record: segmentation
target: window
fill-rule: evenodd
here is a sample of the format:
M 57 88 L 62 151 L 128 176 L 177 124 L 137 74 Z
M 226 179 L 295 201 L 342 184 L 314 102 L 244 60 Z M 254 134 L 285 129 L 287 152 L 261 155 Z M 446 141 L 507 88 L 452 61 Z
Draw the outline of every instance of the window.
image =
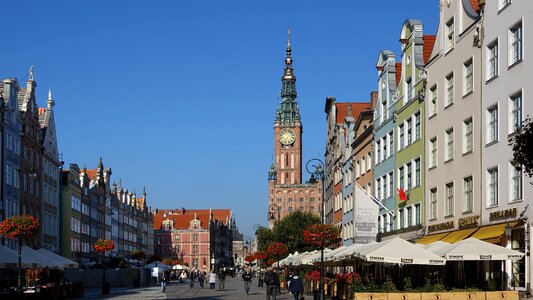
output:
M 382 141 L 381 143 L 383 147 L 383 152 L 382 154 L 383 156 L 381 160 L 382 162 L 385 158 L 389 157 L 387 146 L 387 138 L 389 137 L 385 136 L 384 136 Z
M 409 226 L 407 227 L 412 226 L 413 216 L 412 207 L 410 206 L 411 207 L 407 207 L 407 220 L 406 225 Z
M 370 151 L 368 154 L 367 152 L 367 171 L 370 171 L 372 166 L 372 162 L 371 153 Z
M 398 169 L 399 175 L 399 187 L 402 189 L 404 189 L 404 168 L 403 166 Z
M 469 118 L 463 122 L 463 134 L 464 132 L 463 139 L 463 153 L 468 153 L 472 151 L 473 149 L 473 137 L 472 118 Z
M 437 166 L 437 138 L 435 137 L 431 139 L 430 140 L 430 148 L 429 159 L 430 163 L 429 167 L 432 168 Z
M 404 127 L 403 123 L 401 124 L 400 124 L 398 129 L 399 131 L 399 148 L 400 150 L 404 148 Z
M 446 201 L 445 210 L 446 208 L 445 215 L 448 216 L 453 216 L 454 208 L 453 210 L 454 202 L 454 187 L 453 182 L 446 184 Z
M 291 206 L 289 206 L 288 209 L 289 212 L 292 212 L 293 211 L 293 207 Z
M 376 141 L 376 161 L 375 159 L 376 164 L 380 162 L 381 162 L 381 140 L 377 140 L 379 141 Z
M 487 143 L 490 143 L 498 140 L 498 110 L 497 105 L 495 105 L 487 110 L 488 117 L 487 118 Z
M 394 194 L 394 186 L 393 181 L 394 179 L 393 172 L 390 172 L 389 175 L 389 197 L 393 196 Z
M 421 224 L 421 206 L 418 202 L 416 205 L 415 203 L 415 225 L 417 225 Z
M 487 179 L 488 183 L 487 190 L 488 188 L 488 202 L 489 200 L 488 206 L 494 206 L 498 205 L 498 168 L 488 169 Z
M 407 90 L 407 101 L 409 101 L 413 99 L 413 90 L 412 79 L 410 78 L 406 80 Z
M 356 178 L 359 178 L 360 176 L 360 165 L 359 161 L 356 161 Z
M 421 184 L 421 178 L 420 167 L 421 169 L 420 162 L 420 158 L 416 158 L 418 159 L 415 159 L 415 186 L 420 186 Z
M 445 153 L 445 161 L 448 161 L 453 159 L 454 157 L 454 149 L 453 145 L 454 141 L 453 132 L 453 128 L 449 128 L 445 133 L 446 152 Z
M 489 80 L 497 76 L 498 74 L 498 41 L 496 40 L 488 46 L 487 47 L 487 78 L 485 79 Z
M 407 140 L 406 144 L 408 145 L 412 143 L 412 121 L 410 117 L 407 121 L 407 126 L 406 124 L 407 130 Z
M 515 132 L 521 127 L 522 123 L 522 94 L 521 92 L 509 98 L 509 112 L 510 116 L 509 121 L 509 133 L 513 133 Z
M 12 183 L 12 165 L 8 163 L 6 163 L 6 169 L 5 173 L 6 177 L 6 183 L 9 185 L 13 184 Z
M 435 84 L 434 86 L 430 88 L 429 97 L 429 116 L 432 116 L 437 114 L 437 87 Z
M 421 129 L 420 116 L 420 112 L 416 112 L 418 113 L 415 113 L 415 140 L 419 140 L 420 139 Z
M 376 198 L 379 198 L 377 199 L 382 200 L 381 195 L 381 185 L 380 183 L 381 179 L 379 178 L 377 179 L 376 180 Z
M 454 21 L 452 17 L 446 24 L 446 50 L 450 50 L 453 49 L 454 45 Z
M 500 10 L 502 9 L 511 3 L 511 0 L 498 0 L 499 3 L 498 8 Z
M 463 65 L 464 82 L 463 85 L 463 95 L 466 95 L 473 91 L 473 66 L 472 59 L 471 59 L 466 62 Z
M 520 23 L 510 29 L 509 35 L 510 39 L 509 42 L 510 46 L 509 53 L 510 57 L 509 58 L 509 64 L 512 65 L 522 60 L 522 23 Z
M 404 211 L 405 210 L 401 209 L 399 211 L 399 228 L 404 228 Z
M 407 174 L 407 188 L 408 190 L 412 188 L 412 171 L 411 162 L 409 162 L 406 164 Z
M 288 198 L 288 202 L 293 202 L 293 199 L 292 198 Z
M 522 166 L 519 164 L 515 165 L 511 163 L 510 166 L 511 171 L 510 173 L 512 177 L 511 178 L 511 184 L 510 189 L 511 195 L 511 201 L 517 201 L 522 199 Z
M 394 138 L 393 138 L 394 136 L 392 130 L 389 134 L 389 156 L 392 156 L 394 152 Z
M 463 179 L 463 213 L 472 212 L 473 210 L 473 196 L 472 177 L 470 176 Z
M 304 202 L 304 198 L 299 198 L 299 202 Z
M 364 175 L 365 173 L 366 168 L 365 157 L 362 157 L 361 164 L 361 175 Z
M 452 104 L 453 104 L 454 98 L 454 78 L 453 73 L 450 73 L 450 74 L 446 76 L 445 81 L 446 94 L 445 97 L 445 105 L 443 106 L 447 107 Z

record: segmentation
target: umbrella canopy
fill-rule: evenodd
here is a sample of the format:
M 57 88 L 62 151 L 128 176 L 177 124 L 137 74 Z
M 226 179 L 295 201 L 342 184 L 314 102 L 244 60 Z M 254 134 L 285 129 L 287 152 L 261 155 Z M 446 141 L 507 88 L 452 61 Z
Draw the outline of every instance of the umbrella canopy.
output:
M 357 250 L 358 249 L 365 246 L 373 244 L 376 244 L 376 242 L 372 242 L 368 244 L 353 244 L 349 246 L 342 251 L 334 255 L 335 262 L 336 261 L 341 261 L 349 259 L 355 257 L 355 254 Z
M 348 246 L 344 246 L 344 245 L 340 247 L 335 249 L 328 253 L 324 255 L 324 261 L 333 261 L 334 259 L 334 255 L 335 255 L 345 250 Z M 320 259 L 319 257 L 318 259 Z M 316 262 L 316 259 L 315 260 Z
M 440 249 L 442 249 L 450 246 L 452 244 L 445 242 L 441 241 L 437 241 L 426 245 L 420 244 L 415 244 L 417 245 L 433 253 L 434 253 Z
M 172 268 L 168 265 L 163 264 L 161 261 L 155 261 L 145 265 L 145 269 L 146 268 L 150 269 L 156 267 L 160 269 L 161 270 L 166 270 Z
M 51 259 L 54 259 L 60 263 L 62 267 L 59 268 L 78 268 L 78 263 L 62 256 L 50 251 L 43 248 L 36 250 L 42 255 Z
M 307 257 L 302 258 L 301 263 L 303 265 L 313 265 L 313 262 L 316 260 L 320 261 L 321 259 L 321 252 L 322 251 L 316 250 L 306 256 Z M 332 251 L 331 249 L 327 248 L 325 248 L 324 251 L 324 256 L 328 253 Z
M 182 270 L 185 269 L 183 270 L 187 270 L 190 268 L 184 265 L 176 264 L 178 265 L 174 265 L 173 264 L 172 269 Z
M 38 264 L 43 268 L 52 268 L 56 269 L 64 267 L 63 266 L 62 262 L 60 262 L 56 259 L 52 258 L 50 258 L 31 248 L 27 246 L 23 246 L 22 249 L 22 258 L 26 257 L 29 260 L 34 263 Z
M 445 247 L 433 250 L 433 253 L 443 257 L 448 260 L 452 261 L 466 261 L 489 260 L 520 260 L 524 255 L 524 253 L 493 244 L 473 238 L 469 238 L 464 240 L 463 240 Z
M 10 249 L 6 246 L 0 245 L 0 268 L 16 268 L 18 264 L 18 255 L 15 251 Z M 32 263 L 29 259 L 29 258 L 22 256 L 22 268 L 38 267 L 39 265 L 36 263 Z
M 300 253 L 296 256 L 293 256 L 293 257 L 290 264 L 292 266 L 298 266 L 302 265 L 302 259 L 303 259 L 309 255 L 314 254 L 316 250 L 312 252 L 306 252 Z
M 362 246 L 354 252 L 357 257 L 367 261 L 389 263 L 427 265 L 444 265 L 446 261 L 441 257 L 429 251 L 400 238 L 398 237 L 378 243 L 369 244 Z

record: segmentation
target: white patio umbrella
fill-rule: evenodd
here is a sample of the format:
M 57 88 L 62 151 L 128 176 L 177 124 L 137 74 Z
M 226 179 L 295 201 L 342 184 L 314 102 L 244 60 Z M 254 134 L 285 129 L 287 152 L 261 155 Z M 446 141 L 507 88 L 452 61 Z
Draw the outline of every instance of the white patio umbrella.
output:
M 450 261 L 466 261 L 489 260 L 520 260 L 524 255 L 524 253 L 493 244 L 474 238 L 469 238 L 464 240 L 463 240 L 445 247 L 433 250 L 432 252 Z
M 429 251 L 434 253 L 440 249 L 442 249 L 450 246 L 452 244 L 445 242 L 441 241 L 437 241 L 426 245 L 422 244 L 415 244 Z
M 446 260 L 435 254 L 398 237 L 378 243 L 364 245 L 355 251 L 355 255 L 359 258 L 367 261 L 374 262 L 405 264 L 430 265 L 445 265 Z
M 334 256 L 339 253 L 345 250 L 348 246 L 344 246 L 344 245 L 338 248 L 334 249 L 328 253 L 324 255 L 324 261 L 332 261 L 334 260 Z M 320 260 L 320 258 L 317 259 Z M 315 260 L 316 262 L 316 259 Z
M 1 245 L 0 246 L 0 268 L 17 268 L 18 264 L 18 256 L 17 252 L 5 246 Z M 23 254 L 22 259 L 22 268 L 29 268 L 38 267 L 41 265 L 36 262 L 33 262 L 30 258 L 26 257 L 25 258 Z
M 303 265 L 313 265 L 315 258 L 319 263 L 321 259 L 321 251 L 319 250 L 314 250 L 312 253 L 307 255 L 306 257 L 302 258 L 301 263 Z M 330 250 L 332 249 L 326 248 L 322 251 L 324 251 L 324 255 L 325 255 L 333 250 Z
M 61 269 L 66 268 L 78 268 L 78 263 L 62 256 L 43 248 L 39 248 L 41 249 L 35 250 L 44 256 L 57 261 L 61 264 Z
M 374 244 L 377 242 L 372 242 L 368 244 L 353 244 L 349 246 L 342 251 L 334 255 L 334 256 L 335 261 L 339 261 L 348 260 L 346 259 L 354 258 L 355 256 L 356 251 L 361 248 L 368 245 Z
M 25 256 L 26 258 L 34 263 L 38 264 L 43 268 L 47 268 L 58 269 L 63 267 L 63 264 L 57 260 L 52 258 L 50 258 L 27 246 L 23 246 L 22 249 L 22 254 L 23 260 Z
M 308 251 L 301 253 L 297 256 L 293 257 L 292 261 L 291 262 L 291 266 L 298 266 L 302 265 L 302 259 L 303 259 L 308 256 L 315 253 L 317 251 L 315 250 L 316 251 L 308 252 Z

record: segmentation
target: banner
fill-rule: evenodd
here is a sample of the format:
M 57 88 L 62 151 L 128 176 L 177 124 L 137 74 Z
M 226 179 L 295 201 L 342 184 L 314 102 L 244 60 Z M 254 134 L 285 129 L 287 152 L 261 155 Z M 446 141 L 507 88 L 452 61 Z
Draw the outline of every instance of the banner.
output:
M 379 206 L 372 200 L 370 195 L 358 185 L 355 185 L 354 222 L 354 243 L 359 244 L 365 244 L 376 240 L 376 236 L 378 232 L 377 227 L 379 212 Z

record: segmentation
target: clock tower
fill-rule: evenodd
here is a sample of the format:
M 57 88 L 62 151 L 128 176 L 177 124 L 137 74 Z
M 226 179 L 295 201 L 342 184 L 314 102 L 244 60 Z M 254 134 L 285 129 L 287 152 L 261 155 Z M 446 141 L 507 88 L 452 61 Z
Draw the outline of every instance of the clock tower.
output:
M 268 173 L 269 187 L 269 205 L 268 220 L 271 228 L 275 220 L 279 220 L 295 210 L 317 212 L 322 197 L 315 195 L 316 185 L 302 184 L 302 139 L 303 127 L 301 122 L 299 106 L 297 102 L 296 81 L 292 64 L 292 53 L 289 28 L 284 71 L 282 77 L 281 101 L 277 106 L 274 124 L 274 161 Z

